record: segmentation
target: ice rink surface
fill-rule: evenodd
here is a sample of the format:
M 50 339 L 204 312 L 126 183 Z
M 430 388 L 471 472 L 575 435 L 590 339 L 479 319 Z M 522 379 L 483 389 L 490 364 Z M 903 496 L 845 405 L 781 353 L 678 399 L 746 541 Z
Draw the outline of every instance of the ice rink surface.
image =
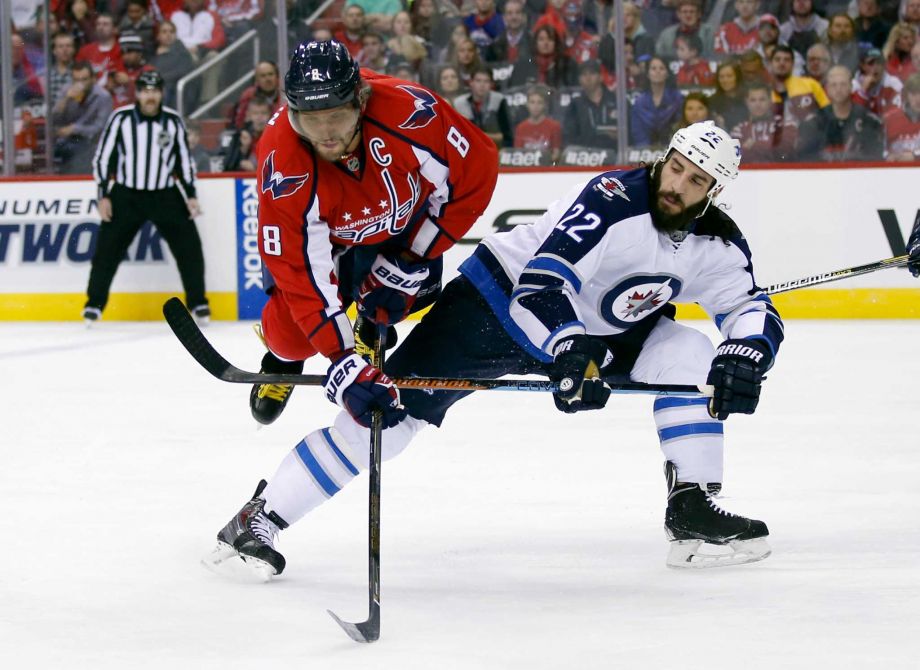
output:
M 668 570 L 662 525 L 665 489 L 649 396 L 614 396 L 606 411 L 572 416 L 556 413 L 549 395 L 533 393 L 483 392 L 458 404 L 441 429 L 427 429 L 401 457 L 384 463 L 382 507 L 382 638 L 374 645 L 357 645 L 324 613 L 328 607 L 352 622 L 367 614 L 366 473 L 327 504 L 283 533 L 278 547 L 288 559 L 288 570 L 271 584 L 217 577 L 197 564 L 213 546 L 215 534 L 304 434 L 331 421 L 336 411 L 315 388 L 299 388 L 278 423 L 258 431 L 248 411 L 248 387 L 219 382 L 197 366 L 163 324 L 0 324 L 0 387 L 3 512 L 0 516 L 0 668 L 197 668 L 471 669 L 652 668 L 920 668 L 920 411 L 920 322 L 792 322 L 756 416 L 728 419 L 724 508 L 768 522 L 774 555 L 758 564 L 704 571 Z M 205 333 L 239 367 L 257 369 L 262 351 L 248 324 L 215 323 Z M 325 371 L 317 360 L 307 370 Z

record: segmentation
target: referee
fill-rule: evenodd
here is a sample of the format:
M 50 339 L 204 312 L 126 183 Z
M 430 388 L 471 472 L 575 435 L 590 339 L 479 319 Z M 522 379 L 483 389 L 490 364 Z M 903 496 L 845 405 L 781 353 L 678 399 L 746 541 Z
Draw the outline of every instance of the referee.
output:
M 89 325 L 100 318 L 108 300 L 110 287 L 117 269 L 133 239 L 147 219 L 152 221 L 168 245 L 176 260 L 186 296 L 186 304 L 199 323 L 206 323 L 211 318 L 204 285 L 204 262 L 200 238 L 193 218 L 201 213 L 196 197 L 194 161 L 190 155 L 185 127 L 181 118 L 175 111 L 162 106 L 164 80 L 157 71 L 144 71 L 136 79 L 137 103 L 116 109 L 108 119 L 94 156 L 93 170 L 99 191 L 98 207 L 101 223 L 91 267 L 83 317 Z

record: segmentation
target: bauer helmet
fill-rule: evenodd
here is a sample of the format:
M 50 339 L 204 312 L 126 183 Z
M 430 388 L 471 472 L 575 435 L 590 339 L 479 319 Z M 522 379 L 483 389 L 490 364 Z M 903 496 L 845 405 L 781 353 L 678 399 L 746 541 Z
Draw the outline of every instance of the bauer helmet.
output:
M 741 146 L 739 141 L 731 137 L 712 121 L 702 121 L 678 130 L 673 135 L 666 155 L 675 150 L 712 177 L 716 182 L 707 195 L 710 201 L 719 193 L 726 184 L 737 178 L 741 159 Z
M 341 106 L 356 99 L 360 83 L 359 67 L 343 44 L 334 40 L 321 42 L 311 41 L 302 43 L 296 47 L 292 56 L 289 68 L 285 76 L 285 94 L 291 111 L 304 112 L 323 110 Z

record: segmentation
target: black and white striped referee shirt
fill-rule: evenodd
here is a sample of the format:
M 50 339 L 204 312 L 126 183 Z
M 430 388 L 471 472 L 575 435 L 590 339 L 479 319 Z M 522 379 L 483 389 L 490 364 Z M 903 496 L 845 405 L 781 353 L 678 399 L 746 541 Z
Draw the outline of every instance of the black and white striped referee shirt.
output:
M 160 113 L 152 117 L 143 115 L 135 103 L 115 109 L 109 118 L 101 136 L 93 161 L 93 171 L 100 198 L 109 196 L 113 182 L 131 189 L 150 191 L 167 189 L 180 184 L 188 198 L 195 198 L 195 164 L 189 152 L 186 128 L 179 114 L 173 109 L 162 107 Z

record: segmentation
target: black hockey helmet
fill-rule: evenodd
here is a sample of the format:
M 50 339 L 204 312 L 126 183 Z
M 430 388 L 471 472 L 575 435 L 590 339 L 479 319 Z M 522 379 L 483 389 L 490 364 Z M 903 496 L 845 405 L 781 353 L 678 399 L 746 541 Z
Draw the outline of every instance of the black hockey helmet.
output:
M 156 88 L 162 91 L 164 87 L 164 80 L 161 74 L 155 70 L 141 72 L 136 81 L 136 89 L 139 90 L 146 88 Z
M 285 92 L 291 111 L 314 111 L 334 108 L 355 100 L 360 82 L 359 67 L 343 44 L 334 40 L 322 42 L 312 41 L 300 43 L 294 51 L 285 79 Z

